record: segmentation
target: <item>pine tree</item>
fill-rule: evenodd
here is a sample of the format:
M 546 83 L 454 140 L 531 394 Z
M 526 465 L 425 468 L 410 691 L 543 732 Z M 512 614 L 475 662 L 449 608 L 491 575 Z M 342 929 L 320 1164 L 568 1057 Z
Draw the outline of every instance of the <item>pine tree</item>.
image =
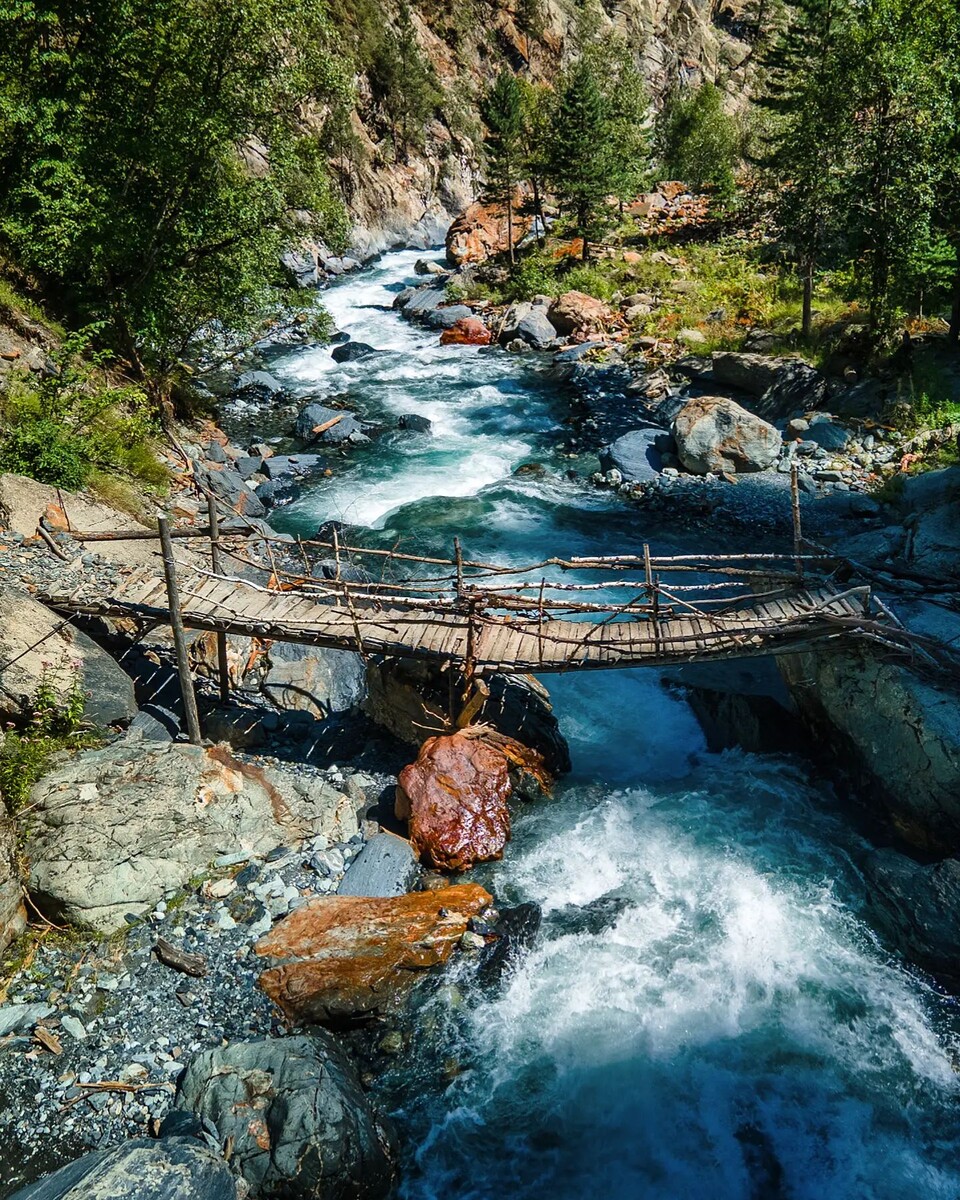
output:
M 670 177 L 682 180 L 690 187 L 699 190 L 711 189 L 723 197 L 731 196 L 735 190 L 734 169 L 738 155 L 738 136 L 735 122 L 724 110 L 721 92 L 713 83 L 705 83 L 693 92 L 676 91 L 668 97 L 658 118 L 656 132 L 659 158 L 663 168 Z
M 571 69 L 561 89 L 552 124 L 548 159 L 550 178 L 561 203 L 574 213 L 577 233 L 583 238 L 583 260 L 589 258 L 589 241 L 603 230 L 606 224 L 606 199 L 610 191 L 611 177 L 608 135 L 609 127 L 608 108 L 593 69 L 588 61 L 582 58 Z
M 401 2 L 395 26 L 387 29 L 369 70 L 371 85 L 379 97 L 390 124 L 390 132 L 398 158 L 405 162 L 412 146 L 420 141 L 424 125 L 442 98 L 435 75 L 421 53 L 409 6 Z
M 543 199 L 549 167 L 549 155 L 555 94 L 547 85 L 531 83 L 527 80 L 520 80 L 522 121 L 521 132 L 522 177 L 529 181 L 532 192 L 532 208 L 539 241 L 542 245 L 546 230 L 543 208 Z
M 513 206 L 516 188 L 519 181 L 522 157 L 523 111 L 521 87 L 512 71 L 503 69 L 483 99 L 482 114 L 487 127 L 485 145 L 488 169 L 486 192 L 489 199 L 504 206 L 507 216 L 507 238 L 510 262 L 515 262 Z
M 844 78 L 852 13 L 847 0 L 794 0 L 785 29 L 766 57 L 765 89 L 758 102 L 774 116 L 761 164 L 771 176 L 778 195 L 776 207 L 780 225 L 799 268 L 803 284 L 802 336 L 808 339 L 812 331 L 812 304 L 815 273 L 823 254 L 839 239 L 849 183 L 846 166 L 852 149 L 854 93 Z

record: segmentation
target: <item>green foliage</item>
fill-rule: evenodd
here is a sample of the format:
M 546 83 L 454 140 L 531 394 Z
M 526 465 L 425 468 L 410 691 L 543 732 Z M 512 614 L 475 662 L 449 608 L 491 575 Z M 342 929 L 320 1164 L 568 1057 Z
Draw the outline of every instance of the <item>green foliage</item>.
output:
M 658 156 L 663 170 L 669 177 L 679 179 L 695 190 L 711 189 L 722 197 L 731 197 L 735 191 L 734 169 L 737 161 L 739 140 L 736 122 L 723 110 L 722 95 L 714 84 L 705 83 L 693 92 L 676 90 L 666 101 L 657 121 L 656 134 Z
M 568 72 L 561 88 L 552 123 L 547 171 L 560 200 L 574 215 L 576 232 L 583 238 L 583 256 L 587 258 L 589 239 L 600 237 L 610 222 L 606 202 L 610 187 L 608 128 L 609 110 L 595 71 L 588 59 L 582 57 Z
M 422 146 L 424 126 L 442 100 L 442 91 L 430 64 L 426 61 L 420 49 L 409 6 L 401 1 L 395 25 L 385 28 L 383 37 L 374 51 L 369 69 L 371 87 L 386 116 L 396 153 L 401 160 L 405 161 L 411 148 Z
M 518 184 L 522 158 L 523 105 L 521 87 L 512 71 L 504 68 L 483 98 L 482 113 L 487 129 L 484 142 L 487 162 L 486 198 L 502 206 L 507 212 L 507 238 L 510 260 L 514 259 L 513 211 L 515 192 Z
M 0 398 L 0 470 L 25 475 L 51 485 L 76 490 L 83 487 L 97 470 L 119 474 L 156 489 L 165 487 L 168 474 L 153 452 L 157 431 L 154 414 L 142 389 L 109 385 L 102 370 L 107 356 L 90 351 L 89 340 L 97 330 L 86 330 L 67 339 L 54 356 L 58 371 L 37 382 L 13 381 Z
M 100 739 L 83 721 L 85 698 L 81 685 L 75 678 L 63 693 L 56 685 L 52 677 L 45 673 L 33 698 L 21 727 L 8 729 L 0 749 L 0 797 L 8 813 L 12 815 L 23 809 L 29 798 L 30 790 L 46 771 L 53 755 L 63 750 L 74 751 L 97 744 Z
M 60 0 L 0 0 L 0 235 L 18 260 L 50 282 L 77 322 L 103 321 L 113 343 L 135 369 L 166 375 L 200 332 L 215 323 L 228 333 L 249 334 L 277 303 L 275 263 L 284 243 L 295 234 L 294 209 L 317 212 L 320 236 L 337 245 L 346 227 L 325 167 L 322 131 L 306 113 L 346 103 L 352 90 L 336 59 L 335 40 L 322 0 L 247 0 L 241 5 L 206 0 L 103 0 L 91 6 Z

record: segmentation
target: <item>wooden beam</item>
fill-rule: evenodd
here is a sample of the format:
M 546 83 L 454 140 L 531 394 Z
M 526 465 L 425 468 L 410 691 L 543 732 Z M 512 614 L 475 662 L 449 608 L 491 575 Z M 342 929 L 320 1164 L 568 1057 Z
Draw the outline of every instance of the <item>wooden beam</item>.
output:
M 170 622 L 173 634 L 183 704 L 189 739 L 194 745 L 202 742 L 193 681 L 190 669 L 182 615 L 176 566 L 169 522 L 165 516 L 158 521 L 167 590 Z

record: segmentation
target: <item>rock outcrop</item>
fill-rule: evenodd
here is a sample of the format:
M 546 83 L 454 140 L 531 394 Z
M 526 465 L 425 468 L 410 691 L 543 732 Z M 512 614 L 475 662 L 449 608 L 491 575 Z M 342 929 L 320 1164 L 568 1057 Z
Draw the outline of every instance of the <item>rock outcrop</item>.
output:
M 358 830 L 356 803 L 317 777 L 261 769 L 234 759 L 224 747 L 208 749 L 181 744 L 155 744 L 126 739 L 100 750 L 83 753 L 43 778 L 33 790 L 26 851 L 29 862 L 27 885 L 38 906 L 56 918 L 108 934 L 121 927 L 127 914 L 140 915 L 208 869 L 218 855 L 243 850 L 264 854 L 281 844 L 290 845 L 320 833 L 344 841 Z
M 303 1200 L 375 1200 L 388 1194 L 393 1178 L 394 1138 L 389 1128 L 370 1106 L 347 1059 L 330 1035 L 319 1029 L 311 1035 L 243 1043 L 201 1053 L 191 1060 L 178 1089 L 178 1104 L 215 1124 L 222 1141 L 232 1143 L 231 1165 L 257 1196 L 295 1195 Z
M 127 725 L 137 713 L 133 682 L 112 658 L 90 638 L 62 620 L 26 593 L 7 588 L 0 593 L 0 663 L 8 664 L 0 673 L 0 719 L 16 720 L 26 715 L 41 683 L 63 698 L 77 687 L 86 695 L 85 717 L 99 726 Z
M 49 1176 L 14 1193 L 10 1200 L 117 1200 L 135 1195 L 140 1200 L 237 1200 L 238 1193 L 236 1183 L 225 1161 L 205 1146 L 190 1138 L 170 1137 L 157 1140 L 140 1138 L 129 1141 L 111 1150 L 90 1153 Z
M 377 659 L 369 663 L 367 670 L 367 694 L 363 707 L 371 718 L 401 740 L 419 748 L 427 734 L 448 732 L 437 719 L 437 714 L 445 714 L 450 701 L 451 687 L 449 676 L 430 663 L 420 660 Z M 532 677 L 494 675 L 485 680 L 490 693 L 474 716 L 474 722 L 489 724 L 501 733 L 542 754 L 546 768 L 555 777 L 571 770 L 569 750 L 551 706 L 546 689 Z M 455 680 L 453 690 L 458 694 L 459 682 Z
M 471 919 L 484 911 L 493 900 L 478 884 L 464 884 L 438 890 L 408 894 L 395 898 L 372 899 L 347 896 L 322 897 L 309 902 L 282 920 L 253 947 L 257 954 L 277 961 L 260 975 L 260 985 L 291 1021 L 336 1024 L 379 1016 L 396 1008 L 424 970 L 446 963 Z
M 471 264 L 479 264 L 496 255 L 509 250 L 507 213 L 503 205 L 476 202 L 469 205 L 453 222 L 448 229 L 445 241 L 446 256 L 449 262 L 458 267 Z M 513 238 L 515 247 L 524 238 L 531 225 L 530 219 L 518 213 L 519 195 L 514 203 L 513 222 Z
M 22 932 L 26 925 L 26 914 L 23 898 L 23 891 L 17 864 L 15 827 L 13 821 L 0 815 L 0 952 Z
M 712 396 L 691 398 L 679 411 L 673 421 L 673 432 L 680 461 L 687 470 L 697 474 L 750 472 L 765 470 L 778 459 L 782 442 L 779 430 L 727 398 Z
M 507 802 L 512 792 L 506 756 L 481 740 L 461 733 L 428 739 L 421 748 L 417 761 L 401 770 L 397 786 L 396 816 L 409 822 L 410 842 L 423 863 L 442 870 L 462 871 L 479 862 L 499 859 L 510 836 L 510 816 Z

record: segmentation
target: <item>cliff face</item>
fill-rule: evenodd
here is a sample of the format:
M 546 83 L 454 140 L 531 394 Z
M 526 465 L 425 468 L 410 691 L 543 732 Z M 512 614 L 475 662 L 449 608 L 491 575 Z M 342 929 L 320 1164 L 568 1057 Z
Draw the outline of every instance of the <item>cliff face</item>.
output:
M 426 127 L 422 149 L 410 150 L 406 161 L 398 161 L 375 113 L 369 80 L 362 76 L 357 83 L 360 100 L 352 123 L 357 146 L 344 173 L 354 252 L 363 258 L 400 243 L 435 245 L 454 216 L 476 197 L 479 187 L 479 142 L 483 135 L 475 114 L 477 98 L 506 62 L 534 83 L 552 83 L 574 52 L 575 34 L 583 10 L 576 0 L 543 0 L 536 35 L 524 32 L 520 0 L 462 0 L 469 8 L 469 27 L 451 35 L 448 9 L 443 21 L 425 5 L 410 12 L 418 44 L 444 92 L 435 118 Z M 610 0 L 597 14 L 599 37 L 617 32 L 627 40 L 647 78 L 654 106 L 676 82 L 694 86 L 703 81 L 715 82 L 725 91 L 731 111 L 742 105 L 753 75 L 753 24 L 745 17 L 746 0 L 735 0 L 721 7 L 713 0 Z M 396 7 L 396 0 L 387 0 L 386 14 Z

